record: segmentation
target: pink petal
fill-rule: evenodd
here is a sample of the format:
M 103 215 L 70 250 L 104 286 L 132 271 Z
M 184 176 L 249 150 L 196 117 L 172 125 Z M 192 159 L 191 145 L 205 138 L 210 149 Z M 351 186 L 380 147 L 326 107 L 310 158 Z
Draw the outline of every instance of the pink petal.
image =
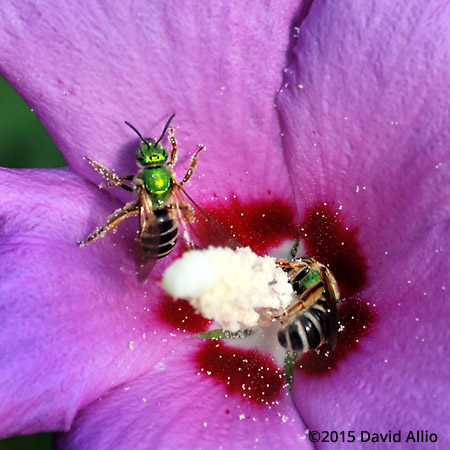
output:
M 147 2 L 104 9 L 104 5 L 67 3 L 59 7 L 41 2 L 38 6 L 2 5 L 0 39 L 2 54 L 1 69 L 42 120 L 72 167 L 94 180 L 97 176 L 80 157 L 87 154 L 123 174 L 136 173 L 133 155 L 138 139 L 122 122 L 127 118 L 146 134 L 157 136 L 169 114 L 176 110 L 179 123 L 180 158 L 186 169 L 187 151 L 192 152 L 200 140 L 210 146 L 198 175 L 206 180 L 203 199 L 236 192 L 246 201 L 263 196 L 279 206 L 279 197 L 290 189 L 281 151 L 277 118 L 272 106 L 274 90 L 279 84 L 293 6 L 275 4 L 261 9 L 251 3 L 237 7 L 192 8 L 190 4 L 156 8 Z M 143 372 L 172 345 L 165 342 L 168 330 L 165 323 L 153 324 L 160 307 L 148 308 L 156 300 L 136 285 L 131 255 L 135 227 L 131 224 L 114 237 L 82 250 L 74 245 L 120 204 L 94 190 L 66 171 L 18 172 L 4 171 L 3 180 L 8 208 L 3 208 L 9 229 L 3 246 L 9 246 L 3 262 L 9 271 L 9 281 L 3 285 L 7 322 L 2 339 L 10 349 L 7 369 L 1 374 L 16 381 L 8 388 L 2 420 L 4 434 L 68 428 L 76 411 L 109 388 Z M 263 60 L 253 49 L 268 40 L 270 44 Z M 42 205 L 45 222 L 35 211 L 37 197 Z M 274 156 L 270 159 L 258 157 L 266 153 Z
M 450 446 L 450 419 L 448 411 L 450 386 L 447 363 L 450 359 L 448 321 L 450 311 L 448 299 L 450 262 L 449 243 L 450 229 L 448 222 L 435 227 L 419 239 L 416 244 L 400 257 L 396 257 L 370 288 L 365 291 L 361 301 L 350 300 L 339 308 L 348 312 L 341 319 L 346 328 L 339 338 L 337 347 L 329 357 L 313 355 L 300 361 L 300 368 L 294 373 L 293 397 L 305 423 L 311 430 L 355 431 L 355 436 L 361 436 L 361 430 L 377 433 L 401 432 L 403 446 L 413 446 L 414 440 L 406 441 L 410 431 L 422 430 L 437 434 L 440 449 Z M 363 322 L 367 319 L 365 309 L 369 307 L 375 320 L 372 324 Z M 367 332 L 354 336 L 353 331 L 364 326 Z M 335 448 L 348 448 L 349 444 L 339 440 Z M 372 448 L 369 442 L 365 442 L 364 447 Z M 379 444 L 372 444 L 374 448 L 379 448 Z
M 132 382 L 115 389 L 86 408 L 77 418 L 71 431 L 59 439 L 56 447 L 73 449 L 116 448 L 275 448 L 312 448 L 305 434 L 304 428 L 286 390 L 282 390 L 266 404 L 242 397 L 239 393 L 229 391 L 225 383 L 219 383 L 212 373 L 209 377 L 198 364 L 194 356 L 205 344 L 197 340 L 190 340 L 177 347 L 171 355 L 166 357 L 148 373 Z M 241 369 L 246 370 L 244 361 Z
M 438 1 L 397 5 L 391 2 L 368 2 L 356 6 L 349 2 L 315 2 L 302 25 L 286 76 L 287 85 L 277 98 L 297 204 L 302 216 L 308 253 L 323 257 L 333 270 L 340 271 L 338 279 L 350 299 L 340 307 L 354 315 L 340 318 L 347 327 L 340 335 L 338 347 L 329 357 L 309 355 L 300 362 L 302 369 L 295 372 L 294 399 L 307 426 L 313 430 L 367 430 L 373 433 L 427 429 L 438 434 L 444 448 L 449 436 L 447 406 L 449 402 L 447 331 L 448 303 L 445 299 L 448 279 L 449 160 L 448 143 L 450 136 L 449 95 L 448 87 L 450 8 Z M 336 447 L 346 448 L 350 445 L 340 440 Z
M 357 7 L 350 0 L 343 3 L 315 2 L 301 28 L 285 79 L 287 85 L 277 97 L 277 108 L 281 115 L 287 159 L 299 211 L 313 210 L 325 202 L 335 210 L 348 227 L 359 226 L 359 239 L 374 271 L 395 251 L 403 251 L 427 228 L 449 217 L 449 151 L 450 129 L 448 76 L 450 39 L 450 7 L 441 1 L 436 0 L 425 4 L 418 2 L 400 6 L 390 1 L 365 2 Z
M 159 315 L 154 285 L 150 280 L 144 289 L 135 278 L 132 256 L 134 228 L 124 226 L 116 236 L 110 236 L 82 249 L 75 244 L 102 222 L 120 204 L 66 169 L 50 170 L 16 170 L 0 169 L 2 200 L 0 243 L 0 297 L 2 316 L 0 331 L 0 383 L 1 389 L 0 436 L 51 430 L 67 430 L 76 412 L 107 390 L 139 375 L 150 368 L 173 346 L 177 336 L 184 336 L 162 322 Z
M 49 131 L 71 167 L 94 180 L 94 175 L 80 157 L 87 155 L 123 174 L 135 173 L 134 152 L 138 141 L 135 135 L 122 121 L 129 120 L 145 135 L 158 136 L 170 114 L 176 112 L 175 125 L 180 127 L 178 133 L 181 161 L 186 169 L 188 155 L 196 150 L 199 142 L 207 145 L 208 151 L 202 155 L 198 173 L 203 181 L 192 183 L 194 191 L 201 191 L 205 200 L 218 193 L 221 197 L 246 190 L 258 199 L 270 189 L 273 196 L 291 196 L 282 150 L 278 120 L 274 105 L 274 93 L 281 83 L 285 52 L 290 36 L 289 26 L 299 2 L 243 3 L 238 1 L 194 6 L 192 2 L 181 0 L 167 4 L 144 1 L 120 3 L 108 8 L 101 2 L 82 3 L 72 0 L 55 7 L 52 2 L 43 1 L 33 5 L 7 4 L 2 6 L 2 27 L 0 31 L 1 67 L 8 79 L 34 110 Z

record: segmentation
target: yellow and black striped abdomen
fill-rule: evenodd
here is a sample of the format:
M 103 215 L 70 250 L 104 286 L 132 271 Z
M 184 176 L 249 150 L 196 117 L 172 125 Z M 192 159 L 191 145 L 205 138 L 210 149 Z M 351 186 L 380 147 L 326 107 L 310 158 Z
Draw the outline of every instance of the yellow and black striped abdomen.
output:
M 141 231 L 140 242 L 141 251 L 148 254 L 149 258 L 154 259 L 159 259 L 168 255 L 176 245 L 178 234 L 178 222 L 174 217 L 171 209 L 165 207 L 152 210 L 155 217 L 153 226 Z
M 316 349 L 328 341 L 330 335 L 329 316 L 327 301 L 321 299 L 305 310 L 300 311 L 286 323 L 278 333 L 279 344 L 289 350 L 301 353 Z

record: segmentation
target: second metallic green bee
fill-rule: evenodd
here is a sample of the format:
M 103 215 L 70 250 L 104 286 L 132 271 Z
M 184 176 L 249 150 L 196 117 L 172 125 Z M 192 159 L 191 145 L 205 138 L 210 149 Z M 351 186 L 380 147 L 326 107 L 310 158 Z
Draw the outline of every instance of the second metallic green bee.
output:
M 178 182 L 173 171 L 177 158 L 177 142 L 174 135 L 173 129 L 168 127 L 176 114 L 172 114 L 168 120 L 159 139 L 148 138 L 144 139 L 137 129 L 129 123 L 124 122 L 137 133 L 141 141 L 136 153 L 136 160 L 140 170 L 136 176 L 119 176 L 90 158 L 84 157 L 91 165 L 107 179 L 106 187 L 119 186 L 129 191 L 133 191 L 137 196 L 137 201 L 131 201 L 122 208 L 117 210 L 109 217 L 104 225 L 96 230 L 77 245 L 82 246 L 94 241 L 114 229 L 127 217 L 139 215 L 139 232 L 135 256 L 137 275 L 140 282 L 144 282 L 157 260 L 166 256 L 171 252 L 177 242 L 179 219 L 184 222 L 194 222 L 195 216 L 193 207 L 184 201 L 181 196 L 182 191 L 187 197 L 182 186 L 189 181 L 196 167 L 198 155 L 205 147 L 201 145 L 192 158 L 191 163 L 182 181 Z M 222 229 L 218 233 L 227 236 L 222 244 L 234 247 L 240 246 L 230 234 Z M 167 151 L 160 143 L 169 128 L 169 141 L 173 147 L 170 153 L 170 159 Z M 206 214 L 188 196 L 190 200 L 205 217 L 206 221 L 213 222 L 212 217 Z M 217 224 L 212 224 L 218 228 Z
M 284 322 L 278 334 L 279 343 L 288 350 L 299 354 L 316 349 L 326 342 L 331 350 L 336 346 L 338 326 L 337 313 L 337 303 L 339 299 L 339 293 L 336 281 L 330 270 L 312 258 L 302 258 L 294 261 L 278 260 L 277 264 L 288 273 L 290 282 L 298 300 L 284 311 L 282 322 Z

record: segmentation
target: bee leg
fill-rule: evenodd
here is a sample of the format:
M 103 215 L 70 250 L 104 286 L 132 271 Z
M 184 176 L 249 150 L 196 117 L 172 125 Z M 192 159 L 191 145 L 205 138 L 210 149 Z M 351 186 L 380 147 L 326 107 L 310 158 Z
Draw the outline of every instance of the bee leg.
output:
M 327 294 L 328 313 L 329 329 L 329 335 L 327 344 L 331 350 L 336 346 L 338 330 L 338 318 L 337 307 L 339 299 L 339 292 L 337 284 L 334 278 L 329 270 L 323 267 L 322 273 L 322 277 L 324 281 Z
M 202 145 L 201 145 L 197 151 L 192 157 L 190 166 L 187 171 L 180 185 L 183 185 L 188 182 L 191 177 L 193 174 L 197 165 L 198 156 L 200 152 L 206 149 L 206 147 Z
M 176 165 L 177 159 L 177 154 L 178 150 L 177 143 L 174 132 L 174 128 L 170 126 L 168 133 L 168 137 L 170 144 L 171 142 L 172 148 L 170 158 L 170 162 L 167 164 L 172 167 Z
M 95 161 L 86 156 L 83 158 L 98 172 L 104 177 L 106 178 L 107 182 L 99 185 L 100 188 L 109 187 L 119 186 L 128 191 L 132 191 L 132 188 L 123 183 L 123 180 L 131 181 L 133 178 L 133 176 L 119 176 L 114 172 Z
M 291 261 L 284 259 L 279 259 L 275 261 L 276 266 L 277 265 L 284 270 L 287 271 L 293 268 Z
M 139 213 L 139 207 L 138 202 L 129 202 L 122 208 L 117 210 L 110 216 L 108 218 L 106 222 L 102 227 L 98 228 L 84 240 L 77 243 L 81 247 L 90 243 L 105 235 L 108 232 L 113 230 L 126 218 Z
M 135 176 L 132 175 L 128 176 L 116 176 L 116 178 L 113 182 L 112 180 L 105 183 L 101 183 L 99 186 L 100 189 L 105 188 L 114 187 L 118 186 L 126 190 L 131 192 L 133 191 L 132 187 L 129 186 L 123 183 L 122 180 L 131 181 L 134 177 Z

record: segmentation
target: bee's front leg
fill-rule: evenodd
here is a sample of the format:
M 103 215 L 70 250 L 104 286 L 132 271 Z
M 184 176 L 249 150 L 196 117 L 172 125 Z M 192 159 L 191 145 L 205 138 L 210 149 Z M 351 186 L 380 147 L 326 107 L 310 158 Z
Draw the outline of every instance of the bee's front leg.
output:
M 206 147 L 202 145 L 201 145 L 194 155 L 192 157 L 190 166 L 187 171 L 180 185 L 183 185 L 189 181 L 195 170 L 197 165 L 198 156 L 200 152 L 206 149 Z
M 99 173 L 106 178 L 107 182 L 99 185 L 100 188 L 109 187 L 119 186 L 128 191 L 132 191 L 131 187 L 123 183 L 123 180 L 130 181 L 135 177 L 131 175 L 129 176 L 119 176 L 114 172 L 95 161 L 86 156 L 83 158 Z
M 92 242 L 103 236 L 108 232 L 113 230 L 126 218 L 135 215 L 139 213 L 139 207 L 138 202 L 129 202 L 122 208 L 117 210 L 110 216 L 108 218 L 106 222 L 103 226 L 98 228 L 84 240 L 77 243 L 81 247 Z
M 177 154 L 178 150 L 177 143 L 174 132 L 174 128 L 170 126 L 169 130 L 168 135 L 169 142 L 171 143 L 172 147 L 170 158 L 170 162 L 167 164 L 172 167 L 176 165 L 177 159 Z

